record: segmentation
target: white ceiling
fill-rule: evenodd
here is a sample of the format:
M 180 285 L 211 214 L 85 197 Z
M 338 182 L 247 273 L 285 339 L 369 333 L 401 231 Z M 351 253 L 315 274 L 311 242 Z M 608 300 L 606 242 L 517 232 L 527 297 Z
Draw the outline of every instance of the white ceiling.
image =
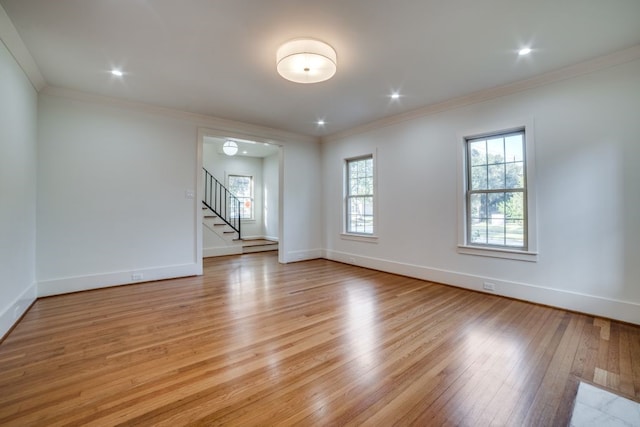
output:
M 392 115 L 536 75 L 640 44 L 640 0 L 180 0 L 0 0 L 40 69 L 48 85 L 62 87 L 317 136 L 328 135 Z M 281 78 L 275 71 L 275 52 L 281 43 L 306 35 L 332 44 L 338 55 L 338 72 L 330 81 L 311 85 L 294 84 Z M 516 50 L 530 44 L 535 51 L 527 57 L 519 57 Z M 126 74 L 121 80 L 108 74 L 111 67 L 120 67 Z M 403 96 L 396 102 L 388 97 L 392 90 L 399 90 Z M 315 122 L 322 117 L 328 124 L 319 128 Z

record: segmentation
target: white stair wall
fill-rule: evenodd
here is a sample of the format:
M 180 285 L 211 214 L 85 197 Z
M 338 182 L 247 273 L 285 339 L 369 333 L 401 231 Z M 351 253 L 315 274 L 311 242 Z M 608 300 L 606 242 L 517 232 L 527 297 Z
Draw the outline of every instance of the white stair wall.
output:
M 237 240 L 237 233 L 229 226 L 223 222 L 209 210 L 203 210 L 203 257 L 208 257 L 230 255 L 242 253 L 242 241 Z

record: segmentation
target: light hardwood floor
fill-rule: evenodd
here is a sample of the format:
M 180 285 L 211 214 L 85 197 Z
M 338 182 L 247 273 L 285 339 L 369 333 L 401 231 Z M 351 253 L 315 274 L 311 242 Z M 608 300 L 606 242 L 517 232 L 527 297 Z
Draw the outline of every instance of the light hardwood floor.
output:
M 640 327 L 322 260 L 280 265 L 274 252 L 205 259 L 205 276 L 110 288 L 38 300 L 0 346 L 0 425 L 199 425 L 470 425 L 567 425 L 579 380 L 595 384 L 636 400 L 640 399 Z

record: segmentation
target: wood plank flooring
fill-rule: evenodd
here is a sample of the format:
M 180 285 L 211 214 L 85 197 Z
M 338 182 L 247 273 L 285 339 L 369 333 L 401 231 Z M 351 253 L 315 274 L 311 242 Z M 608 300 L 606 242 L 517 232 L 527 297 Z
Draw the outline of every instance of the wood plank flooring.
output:
M 458 425 L 567 426 L 579 381 L 588 382 L 633 399 L 640 400 L 640 327 L 322 260 L 280 265 L 274 252 L 205 259 L 205 276 L 111 288 L 39 299 L 0 346 L 0 426 L 113 425 L 343 425 Z

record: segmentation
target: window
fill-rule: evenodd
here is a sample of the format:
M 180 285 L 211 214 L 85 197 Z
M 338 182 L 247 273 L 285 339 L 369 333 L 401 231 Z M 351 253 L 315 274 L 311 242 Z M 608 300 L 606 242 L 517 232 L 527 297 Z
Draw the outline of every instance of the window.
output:
M 466 243 L 470 246 L 506 249 L 528 251 L 527 178 L 527 159 L 525 145 L 525 131 L 521 130 L 466 139 L 465 146 L 466 150 Z
M 229 175 L 228 180 L 229 191 L 239 199 L 240 203 L 240 219 L 254 219 L 253 204 L 253 179 L 251 176 Z M 237 205 L 231 202 L 229 208 L 231 217 L 235 217 L 237 214 Z
M 373 159 L 372 155 L 346 160 L 346 186 L 345 193 L 346 233 L 373 235 L 374 229 L 374 182 Z

